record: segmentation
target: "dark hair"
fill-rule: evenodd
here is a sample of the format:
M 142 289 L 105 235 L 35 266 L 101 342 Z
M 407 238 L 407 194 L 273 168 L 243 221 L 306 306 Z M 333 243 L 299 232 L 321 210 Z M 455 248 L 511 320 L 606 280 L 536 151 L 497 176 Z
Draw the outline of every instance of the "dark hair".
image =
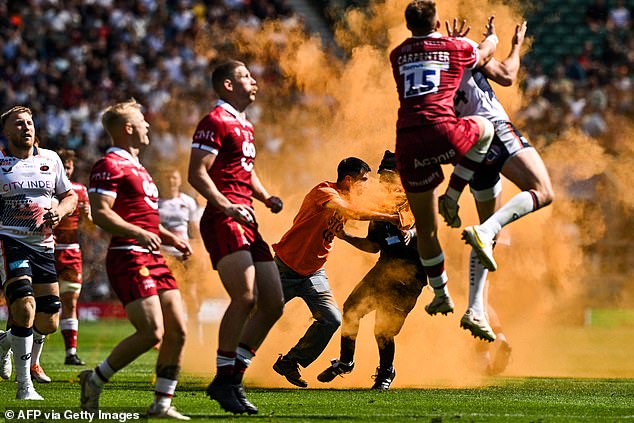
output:
M 358 158 L 354 157 L 349 157 L 342 160 L 339 164 L 337 170 L 338 177 L 336 182 L 340 182 L 347 176 L 357 177 L 363 173 L 367 173 L 371 171 L 369 165 L 362 160 Z
M 227 79 L 233 80 L 235 77 L 235 71 L 238 67 L 242 66 L 246 66 L 244 63 L 236 60 L 230 60 L 219 65 L 213 70 L 212 77 L 212 84 L 215 91 L 219 97 L 222 93 L 224 85 L 224 81 Z
M 415 0 L 409 3 L 405 11 L 405 16 L 408 29 L 415 35 L 426 35 L 434 31 L 436 27 L 436 5 L 434 0 Z
M 75 151 L 61 148 L 63 149 L 61 149 L 57 150 L 57 154 L 58 154 L 63 163 L 67 161 L 71 161 L 75 163 L 77 158 L 76 155 Z

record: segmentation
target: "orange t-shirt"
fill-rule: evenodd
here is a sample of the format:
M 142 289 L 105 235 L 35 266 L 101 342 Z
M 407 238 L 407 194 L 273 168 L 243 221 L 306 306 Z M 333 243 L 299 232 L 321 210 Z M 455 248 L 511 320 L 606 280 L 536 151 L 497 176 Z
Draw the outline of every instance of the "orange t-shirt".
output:
M 341 229 L 347 220 L 334 209 L 323 207 L 329 201 L 340 196 L 335 183 L 329 182 L 322 182 L 311 190 L 306 196 L 295 218 L 292 226 L 284 235 L 280 241 L 272 246 L 276 254 L 287 266 L 300 275 L 307 276 L 314 273 L 323 267 L 332 248 L 335 233 Z

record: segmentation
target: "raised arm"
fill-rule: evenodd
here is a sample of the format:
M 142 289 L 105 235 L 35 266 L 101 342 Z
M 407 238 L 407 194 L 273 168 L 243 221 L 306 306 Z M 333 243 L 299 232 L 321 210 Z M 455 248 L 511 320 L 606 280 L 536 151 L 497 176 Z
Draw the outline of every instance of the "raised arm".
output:
M 400 225 L 398 214 L 388 214 L 376 211 L 359 209 L 351 203 L 340 197 L 336 197 L 328 201 L 324 206 L 327 208 L 335 209 L 343 216 L 349 219 L 362 221 L 373 220 L 383 220 L 398 226 Z
M 512 41 L 511 50 L 507 58 L 502 61 L 501 62 L 495 59 L 490 60 L 482 69 L 482 70 L 486 77 L 503 86 L 510 86 L 516 81 L 520 65 L 520 53 L 521 47 L 524 41 L 527 27 L 526 20 L 522 23 L 517 25 L 516 26 Z

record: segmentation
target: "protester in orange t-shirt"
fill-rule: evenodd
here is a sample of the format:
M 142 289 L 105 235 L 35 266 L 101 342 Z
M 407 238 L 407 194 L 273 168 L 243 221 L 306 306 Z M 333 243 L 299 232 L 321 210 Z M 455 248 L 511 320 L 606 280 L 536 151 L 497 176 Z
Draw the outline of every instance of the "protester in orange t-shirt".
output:
M 338 166 L 338 178 L 336 183 L 322 182 L 312 189 L 306 196 L 290 228 L 278 243 L 272 246 L 276 254 L 275 258 L 281 277 L 285 302 L 297 297 L 303 298 L 312 313 L 315 320 L 303 337 L 285 356 L 280 356 L 272 368 L 291 383 L 300 387 L 307 387 L 307 383 L 301 376 L 298 366 L 306 367 L 319 357 L 341 323 L 341 315 L 331 290 L 323 267 L 332 248 L 334 237 L 341 231 L 347 219 L 360 220 L 384 220 L 399 226 L 399 215 L 359 209 L 348 200 L 351 191 L 363 188 L 368 179 L 370 168 L 362 159 L 351 157 L 341 161 Z

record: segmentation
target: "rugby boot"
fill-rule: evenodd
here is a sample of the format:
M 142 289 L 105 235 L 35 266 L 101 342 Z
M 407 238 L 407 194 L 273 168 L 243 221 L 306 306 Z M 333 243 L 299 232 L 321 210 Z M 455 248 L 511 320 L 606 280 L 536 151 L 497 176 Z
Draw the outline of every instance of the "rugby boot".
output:
M 449 313 L 453 313 L 454 309 L 454 304 L 450 296 L 446 295 L 435 296 L 432 302 L 425 306 L 425 309 L 428 314 L 432 316 L 439 313 L 445 315 Z
M 341 376 L 349 373 L 353 370 L 354 366 L 354 362 L 346 363 L 340 361 L 336 359 L 332 359 L 329 367 L 318 375 L 317 378 L 320 382 L 330 382 L 335 379 L 336 376 Z
M 447 195 L 445 194 L 440 196 L 438 200 L 438 205 L 439 213 L 443 218 L 447 225 L 453 228 L 459 228 L 461 225 L 461 220 L 458 214 L 459 207 L 456 201 Z
M 465 228 L 462 233 L 462 239 L 473 248 L 483 266 L 490 271 L 494 271 L 497 270 L 497 264 L 493 256 L 493 252 L 494 240 L 488 236 L 477 226 L 470 226 Z
M 36 391 L 31 381 L 18 383 L 18 387 L 16 395 L 16 399 L 21 400 L 43 400 L 44 398 L 38 393 Z
M 85 365 L 85 362 L 80 359 L 77 355 L 78 354 L 72 354 L 67 356 L 66 356 L 64 364 L 67 365 L 72 365 L 81 366 Z
M 304 388 L 308 386 L 308 384 L 301 376 L 299 369 L 298 363 L 294 360 L 285 358 L 281 354 L 272 368 L 279 374 L 283 376 L 291 383 L 296 386 Z
M 37 363 L 36 363 L 32 365 L 30 369 L 31 379 L 36 381 L 39 383 L 49 383 L 51 382 L 51 378 L 47 375 L 45 373 L 41 366 Z
M 460 327 L 470 331 L 475 338 L 479 338 L 485 341 L 492 342 L 496 339 L 496 335 L 491 328 L 484 315 L 480 316 L 477 316 L 470 307 L 460 320 Z
M 191 418 L 182 414 L 176 410 L 175 406 L 161 407 L 157 403 L 153 403 L 149 408 L 147 413 L 147 417 L 152 418 L 163 418 L 179 420 L 186 421 L 191 420 Z
M 11 377 L 12 369 L 12 365 L 11 361 L 12 351 L 9 344 L 7 339 L 5 339 L 8 335 L 8 333 L 4 331 L 0 330 L 0 338 L 3 342 L 0 342 L 0 378 L 7 380 Z M 8 347 L 5 349 L 2 344 L 8 344 Z
M 80 399 L 80 405 L 82 410 L 93 412 L 98 412 L 99 408 L 99 400 L 103 387 L 97 385 L 91 380 L 94 370 L 91 369 L 80 372 L 79 377 L 81 390 Z
M 258 414 L 258 408 L 252 403 L 247 399 L 243 385 L 240 383 L 235 385 L 234 386 L 234 392 L 237 399 L 241 403 L 248 414 Z
M 222 383 L 216 376 L 212 382 L 208 386 L 205 393 L 213 400 L 217 401 L 223 410 L 236 414 L 240 414 L 248 412 L 236 396 L 235 389 L 236 385 L 229 383 Z
M 394 379 L 396 374 L 395 369 L 391 367 L 387 369 L 382 369 L 379 367 L 377 367 L 375 375 L 373 377 L 375 381 L 371 389 L 374 390 L 385 391 L 389 389 Z

